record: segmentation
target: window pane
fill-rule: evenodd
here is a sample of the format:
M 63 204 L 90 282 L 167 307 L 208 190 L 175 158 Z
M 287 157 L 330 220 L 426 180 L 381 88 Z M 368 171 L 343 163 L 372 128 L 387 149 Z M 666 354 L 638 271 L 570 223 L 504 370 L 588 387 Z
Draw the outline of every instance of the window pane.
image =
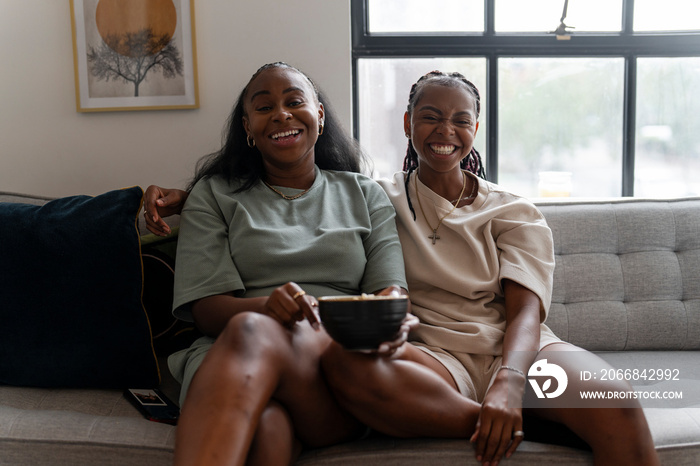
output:
M 369 0 L 369 33 L 406 32 L 484 32 L 484 0 Z
M 651 31 L 658 30 L 662 31 L 685 30 L 700 30 L 700 3 L 696 0 L 635 0 L 634 7 L 634 29 L 637 31 Z
M 565 195 L 588 197 L 605 197 L 620 196 L 622 192 L 622 142 L 624 58 L 504 58 L 499 60 L 499 184 L 509 190 L 524 196 Z M 559 172 L 551 182 L 551 172 Z M 540 191 L 540 177 L 544 181 Z
M 700 195 L 700 105 L 697 92 L 700 88 L 700 57 L 688 58 L 639 58 L 637 66 L 638 85 L 637 92 L 637 113 L 635 163 L 635 196 L 656 198 L 694 196 Z
M 564 0 L 495 0 L 495 28 L 497 32 L 552 32 L 559 26 L 563 12 Z M 564 23 L 568 26 L 573 27 L 572 32 L 595 31 L 620 31 L 622 22 L 622 0 L 570 0 L 568 4 L 567 13 Z
M 410 88 L 421 76 L 432 70 L 440 70 L 446 72 L 456 71 L 462 73 L 480 89 L 482 113 L 480 117 L 480 124 L 475 143 L 476 150 L 484 154 L 486 128 L 485 101 L 486 63 L 485 58 L 452 58 L 400 59 L 358 59 L 359 132 L 360 142 L 374 162 L 374 177 L 388 178 L 394 173 L 401 170 L 407 147 L 407 142 L 403 127 L 403 117 L 407 107 Z

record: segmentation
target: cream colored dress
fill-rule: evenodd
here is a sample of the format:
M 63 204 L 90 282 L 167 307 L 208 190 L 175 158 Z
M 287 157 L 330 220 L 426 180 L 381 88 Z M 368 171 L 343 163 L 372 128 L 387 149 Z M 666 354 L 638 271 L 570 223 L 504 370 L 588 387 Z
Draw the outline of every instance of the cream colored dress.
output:
M 411 336 L 414 343 L 443 363 L 452 374 L 463 394 L 480 402 L 500 364 L 505 328 L 505 310 L 502 280 L 509 279 L 526 287 L 539 297 L 541 303 L 540 320 L 544 322 L 550 305 L 554 265 L 552 236 L 543 216 L 530 201 L 502 190 L 499 186 L 480 179 L 477 196 L 472 204 L 456 209 L 443 220 L 437 232 L 440 238 L 433 245 L 432 230 L 421 211 L 416 192 L 417 188 L 425 215 L 433 228 L 454 206 L 421 183 L 414 172 L 409 181 L 409 192 L 415 213 L 415 220 L 407 202 L 403 171 L 388 180 L 380 181 L 397 211 L 397 227 L 402 246 L 413 313 L 419 317 L 421 323 Z M 542 322 L 540 326 L 540 348 L 561 340 Z

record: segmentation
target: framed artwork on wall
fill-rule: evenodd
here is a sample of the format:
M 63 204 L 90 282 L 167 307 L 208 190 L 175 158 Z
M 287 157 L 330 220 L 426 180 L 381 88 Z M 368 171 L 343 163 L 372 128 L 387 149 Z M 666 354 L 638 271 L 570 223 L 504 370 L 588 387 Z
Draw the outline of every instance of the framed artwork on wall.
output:
M 78 112 L 190 109 L 199 108 L 194 19 L 194 0 L 70 0 L 75 73 L 76 107 Z

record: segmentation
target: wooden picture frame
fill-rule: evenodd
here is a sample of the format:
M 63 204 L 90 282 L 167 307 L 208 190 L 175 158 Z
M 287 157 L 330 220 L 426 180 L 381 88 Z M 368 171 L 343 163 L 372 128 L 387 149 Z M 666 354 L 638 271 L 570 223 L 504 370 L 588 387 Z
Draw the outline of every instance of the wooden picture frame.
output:
M 70 0 L 74 58 L 76 106 L 78 112 L 190 109 L 199 108 L 194 18 L 194 0 Z

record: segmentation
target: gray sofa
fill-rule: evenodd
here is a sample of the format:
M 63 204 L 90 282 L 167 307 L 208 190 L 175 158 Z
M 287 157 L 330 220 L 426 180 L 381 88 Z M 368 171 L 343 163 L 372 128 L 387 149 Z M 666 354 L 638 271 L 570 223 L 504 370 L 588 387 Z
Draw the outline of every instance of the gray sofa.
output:
M 624 373 L 633 374 L 632 369 L 678 369 L 679 380 L 630 380 L 637 389 L 682 392 L 681 400 L 644 400 L 645 411 L 662 464 L 700 465 L 700 254 L 700 198 L 662 201 L 627 200 L 546 202 L 539 205 L 553 231 L 556 256 L 553 302 L 547 323 L 561 338 L 600 354 Z M 171 465 L 175 427 L 146 420 L 122 395 L 122 390 L 46 388 L 0 386 L 0 464 L 43 465 Z M 373 435 L 366 439 L 303 453 L 297 465 L 455 465 L 478 464 L 467 440 L 423 439 L 396 439 Z M 593 464 L 587 449 L 535 441 L 529 435 L 512 458 L 502 464 Z M 176 401 L 178 385 L 164 372 L 161 389 Z M 47 200 L 0 194 L 0 202 L 43 203 Z

